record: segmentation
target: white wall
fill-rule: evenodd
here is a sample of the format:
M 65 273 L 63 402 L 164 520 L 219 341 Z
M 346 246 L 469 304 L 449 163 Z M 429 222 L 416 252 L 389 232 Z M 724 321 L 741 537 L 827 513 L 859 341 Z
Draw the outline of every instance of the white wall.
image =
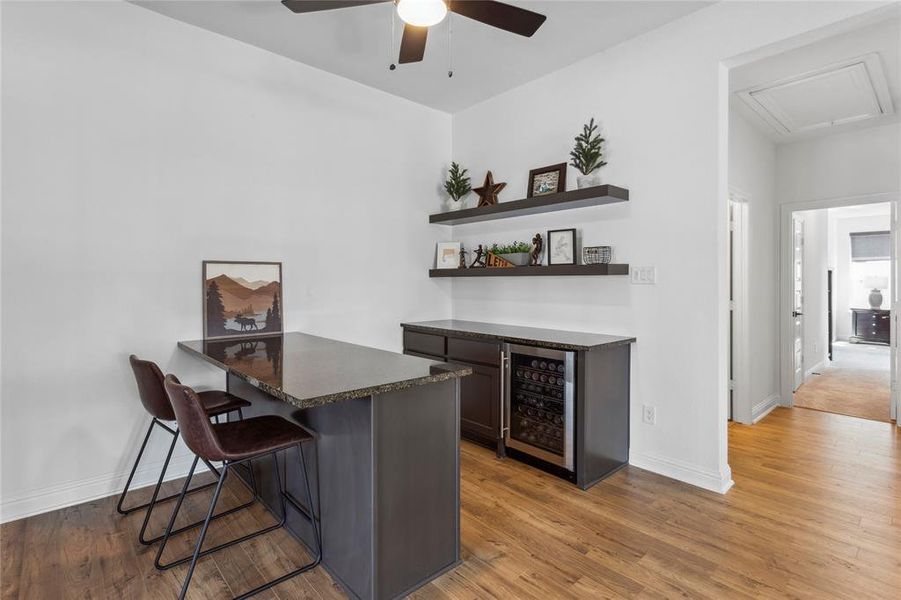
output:
M 747 344 L 749 389 L 745 397 L 738 395 L 733 419 L 750 424 L 760 412 L 777 402 L 779 379 L 778 348 L 778 279 L 775 275 L 778 267 L 778 208 L 775 189 L 776 146 L 750 123 L 734 111 L 730 110 L 729 133 L 729 186 L 748 197 L 748 247 L 746 256 L 748 289 L 747 296 L 748 339 Z
M 823 368 L 828 356 L 828 327 L 827 274 L 829 259 L 829 222 L 828 209 L 797 212 L 796 217 L 804 222 L 804 240 L 802 270 L 802 291 L 803 313 L 802 325 L 803 345 L 803 370 L 806 376 Z
M 446 317 L 451 313 L 449 284 L 426 278 L 439 232 L 424 225 L 440 204 L 436 190 L 451 148 L 449 116 L 128 4 L 103 2 L 3 4 L 2 9 L 2 277 L 2 520 L 119 491 L 148 420 L 138 401 L 126 357 L 130 352 L 149 358 L 193 384 L 224 385 L 222 373 L 178 352 L 176 341 L 201 337 L 200 265 L 203 259 L 255 259 L 284 261 L 285 327 L 399 351 L 399 321 Z M 144 471 L 143 482 L 159 471 Z M 159 445 L 150 455 L 162 459 Z
M 726 442 L 727 325 L 725 245 L 727 180 L 717 165 L 725 165 L 728 127 L 727 78 L 721 61 L 873 8 L 863 3 L 720 3 L 454 115 L 454 157 L 480 178 L 485 169 L 492 169 L 496 180 L 509 182 L 502 199 L 525 197 L 528 169 L 565 160 L 573 137 L 591 115 L 600 119 L 607 142 L 609 165 L 602 171 L 605 181 L 630 188 L 630 203 L 458 228 L 454 233 L 467 244 L 531 237 L 534 232 L 569 226 L 580 229 L 583 244 L 612 243 L 619 261 L 657 267 L 657 286 L 630 286 L 627 278 L 462 279 L 453 283 L 455 317 L 635 335 L 638 340 L 633 353 L 631 463 L 719 491 L 731 485 Z M 641 423 L 642 404 L 657 406 L 657 425 Z
M 866 216 L 834 219 L 835 272 L 834 277 L 834 308 L 835 332 L 837 339 L 847 340 L 852 333 L 850 308 L 869 308 L 868 297 L 870 290 L 863 287 L 862 276 L 852 276 L 852 264 L 850 260 L 850 234 L 855 232 L 886 231 L 890 229 L 890 216 Z M 883 274 L 889 278 L 889 286 L 884 292 L 883 308 L 890 308 L 891 270 L 885 263 L 880 263 L 880 273 L 871 274 Z M 858 263 L 858 272 L 876 267 L 876 263 Z
M 850 197 L 899 191 L 899 166 L 901 162 L 901 124 L 893 124 L 840 133 L 778 146 L 777 151 L 777 193 L 780 203 L 800 202 Z

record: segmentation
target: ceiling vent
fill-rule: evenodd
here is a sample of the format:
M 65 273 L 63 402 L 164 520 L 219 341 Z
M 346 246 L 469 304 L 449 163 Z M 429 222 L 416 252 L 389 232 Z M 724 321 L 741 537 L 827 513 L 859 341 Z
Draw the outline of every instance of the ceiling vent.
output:
M 872 53 L 861 57 L 838 63 L 800 75 L 736 92 L 738 96 L 781 135 L 795 134 L 888 115 L 894 112 L 883 68 L 878 54 Z

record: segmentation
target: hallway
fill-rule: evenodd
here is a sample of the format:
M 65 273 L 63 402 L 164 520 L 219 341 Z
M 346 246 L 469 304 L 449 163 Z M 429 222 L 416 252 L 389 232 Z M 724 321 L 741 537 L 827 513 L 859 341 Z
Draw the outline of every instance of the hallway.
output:
M 890 348 L 886 346 L 838 342 L 833 345 L 833 362 L 820 372 L 812 375 L 794 394 L 794 406 L 886 422 L 890 421 Z

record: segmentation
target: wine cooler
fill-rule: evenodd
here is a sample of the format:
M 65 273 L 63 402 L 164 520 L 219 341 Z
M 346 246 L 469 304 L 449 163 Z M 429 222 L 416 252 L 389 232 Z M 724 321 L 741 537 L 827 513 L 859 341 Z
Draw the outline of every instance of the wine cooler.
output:
M 574 392 L 574 380 L 575 360 L 574 353 L 512 344 L 506 344 L 504 351 L 504 417 L 503 422 L 505 443 L 507 447 L 513 448 L 573 472 Z

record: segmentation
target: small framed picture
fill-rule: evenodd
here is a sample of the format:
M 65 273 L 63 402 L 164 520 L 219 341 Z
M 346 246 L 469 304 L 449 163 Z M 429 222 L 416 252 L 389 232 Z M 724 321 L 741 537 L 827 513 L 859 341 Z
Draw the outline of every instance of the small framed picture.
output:
M 282 334 L 282 264 L 278 262 L 223 261 L 207 260 L 202 262 L 203 327 L 204 339 L 231 338 L 267 334 Z
M 446 269 L 457 268 L 459 265 L 459 255 L 461 247 L 460 242 L 441 242 L 437 244 L 436 264 L 436 268 L 441 269 Z
M 558 193 L 566 191 L 566 186 L 565 182 L 567 166 L 566 162 L 558 164 L 531 170 L 529 176 L 528 192 L 527 197 L 532 197 Z
M 547 257 L 548 265 L 572 265 L 576 264 L 576 231 L 573 227 L 572 229 L 552 230 L 547 232 Z

